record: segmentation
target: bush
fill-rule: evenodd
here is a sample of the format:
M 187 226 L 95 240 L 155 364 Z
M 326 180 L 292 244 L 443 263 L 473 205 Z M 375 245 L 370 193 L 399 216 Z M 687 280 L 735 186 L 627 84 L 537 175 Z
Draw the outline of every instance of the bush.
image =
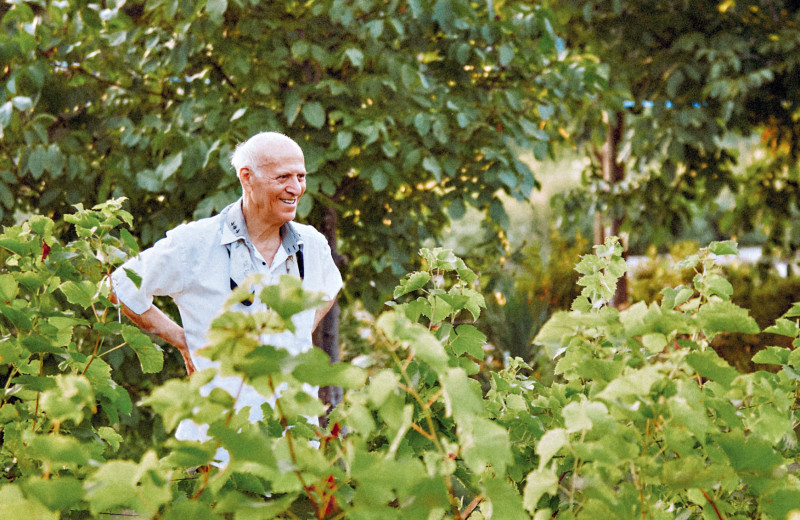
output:
M 730 301 L 749 310 L 761 329 L 768 327 L 790 309 L 800 293 L 800 276 L 782 277 L 772 269 L 766 270 L 760 265 L 755 266 L 734 262 L 721 266 L 721 271 L 734 288 Z M 692 267 L 674 269 L 676 262 L 698 251 L 700 246 L 693 242 L 682 242 L 673 246 L 666 257 L 659 256 L 653 247 L 648 253 L 648 259 L 630 276 L 631 300 L 651 302 L 660 300 L 662 287 L 691 284 L 696 272 Z M 753 355 L 766 347 L 774 345 L 787 347 L 792 343 L 789 338 L 765 332 L 754 334 L 728 334 L 717 337 L 712 343 L 713 348 L 728 362 L 741 371 L 752 372 L 761 368 L 751 360 Z
M 477 275 L 447 249 L 422 250 L 423 268 L 406 276 L 394 292 L 397 301 L 375 322 L 376 364 L 332 364 L 318 348 L 295 357 L 259 341 L 263 333 L 284 330 L 293 314 L 320 301 L 289 276 L 261 293 L 271 310 L 247 315 L 226 310 L 214 322 L 204 354 L 220 366 L 157 385 L 136 403 L 172 432 L 183 418 L 209 424 L 210 441 L 202 443 L 155 438 L 143 455 L 125 458 L 115 455 L 128 440 L 119 433 L 121 418 L 134 407 L 103 358 L 110 349 L 135 351 L 144 371 L 160 369 L 162 353 L 134 328 L 114 321 L 102 277 L 118 262 L 116 248 L 136 249 L 123 231 L 117 238 L 110 230 L 127 215 L 112 203 L 70 217 L 82 239 L 63 246 L 48 232 L 52 225 L 40 217 L 3 233 L 1 352 L 8 376 L 0 417 L 3 436 L 0 517 L 71 518 L 125 513 L 145 518 L 471 519 L 616 518 L 784 518 L 800 503 L 794 406 L 800 367 L 797 351 L 774 347 L 759 353 L 753 361 L 777 365 L 778 373 L 739 374 L 708 346 L 720 334 L 759 330 L 747 312 L 730 301 L 732 286 L 713 268 L 712 256 L 736 251 L 732 243 L 714 243 L 682 263 L 699 271 L 691 286 L 664 289 L 661 304 L 638 303 L 621 312 L 605 305 L 626 266 L 612 240 L 578 263 L 582 292 L 570 310 L 555 314 L 536 337 L 556 358 L 556 382 L 546 385 L 531 376 L 531 368 L 518 358 L 492 374 L 486 394 L 476 379 L 486 337 L 474 326 L 486 303 L 474 287 Z M 206 395 L 199 390 L 217 374 L 235 377 L 274 398 L 262 407 L 264 420 L 250 423 L 248 408 L 238 409 L 235 396 L 217 388 Z M 322 404 L 307 393 L 307 385 L 340 385 L 346 390 L 343 402 L 331 413 L 328 428 L 320 428 L 307 418 L 322 414 Z M 768 330 L 800 342 L 799 304 Z M 218 448 L 226 448 L 230 461 L 220 468 L 212 465 Z

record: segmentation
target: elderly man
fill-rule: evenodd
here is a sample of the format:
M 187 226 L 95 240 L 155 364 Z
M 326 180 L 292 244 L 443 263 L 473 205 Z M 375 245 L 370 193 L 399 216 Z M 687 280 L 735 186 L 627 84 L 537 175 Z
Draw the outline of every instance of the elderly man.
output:
M 311 333 L 333 304 L 342 284 L 342 278 L 332 258 L 329 246 L 323 235 L 310 226 L 293 223 L 299 201 L 306 189 L 306 173 L 303 153 L 298 144 L 284 134 L 265 132 L 253 136 L 235 149 L 231 161 L 243 189 L 243 196 L 216 216 L 185 224 L 167 232 L 166 237 L 125 264 L 112 274 L 113 290 L 126 315 L 141 328 L 157 335 L 178 349 L 183 356 L 188 374 L 211 366 L 211 361 L 195 355 L 197 350 L 205 346 L 208 328 L 233 289 L 252 273 L 264 274 L 266 284 L 277 284 L 281 275 L 288 274 L 301 277 L 304 289 L 323 292 L 327 304 L 315 310 L 309 310 L 294 316 L 295 331 L 262 337 L 262 341 L 297 354 L 312 348 Z M 153 296 L 170 296 L 178 304 L 183 328 L 152 304 Z M 251 406 L 251 420 L 261 419 L 260 405 L 265 400 L 250 387 L 239 394 L 238 404 Z M 204 429 L 184 420 L 176 434 L 179 439 L 204 439 Z M 239 383 L 219 378 L 210 385 L 226 388 L 235 396 Z M 264 309 L 269 302 L 256 301 L 237 304 L 245 312 Z M 130 269 L 141 277 L 140 288 L 132 282 L 124 269 Z

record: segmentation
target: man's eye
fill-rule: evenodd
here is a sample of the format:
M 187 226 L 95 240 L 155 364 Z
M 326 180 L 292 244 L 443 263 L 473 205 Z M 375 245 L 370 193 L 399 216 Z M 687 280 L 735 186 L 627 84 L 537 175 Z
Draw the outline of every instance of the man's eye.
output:
M 298 181 L 302 182 L 303 181 L 306 179 L 306 175 L 305 174 L 302 174 L 298 175 Z

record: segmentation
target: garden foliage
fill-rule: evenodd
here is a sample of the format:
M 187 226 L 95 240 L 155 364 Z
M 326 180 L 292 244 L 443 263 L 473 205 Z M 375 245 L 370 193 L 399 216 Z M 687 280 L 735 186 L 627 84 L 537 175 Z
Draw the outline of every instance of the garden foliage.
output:
M 295 357 L 259 341 L 261 334 L 291 327 L 291 315 L 319 301 L 290 277 L 261 293 L 271 310 L 247 315 L 227 310 L 214 322 L 204 354 L 220 366 L 160 385 L 135 405 L 103 357 L 114 348 L 135 350 L 145 372 L 161 369 L 161 351 L 134 327 L 120 323 L 108 299 L 104 276 L 137 248 L 127 231 L 113 229 L 129 219 L 117 200 L 67 216 L 78 238 L 66 244 L 52 234 L 53 222 L 40 216 L 0 234 L 1 346 L 5 386 L 0 414 L 3 438 L 0 517 L 77 518 L 113 513 L 137 514 L 139 518 L 494 519 L 595 518 L 785 518 L 800 502 L 794 408 L 800 359 L 792 349 L 771 348 L 759 353 L 754 361 L 778 366 L 778 373 L 739 374 L 707 347 L 714 335 L 759 329 L 746 311 L 730 302 L 731 285 L 715 271 L 714 255 L 736 253 L 735 243 L 715 243 L 683 262 L 697 270 L 692 285 L 664 289 L 661 303 L 637 304 L 622 312 L 605 305 L 625 268 L 619 244 L 611 240 L 578 263 L 582 292 L 570 312 L 556 313 L 535 340 L 557 357 L 555 382 L 547 387 L 532 377 L 522 359 L 510 359 L 505 370 L 490 373 L 490 388 L 484 392 L 475 377 L 486 339 L 473 324 L 486 304 L 474 284 L 478 276 L 448 250 L 422 249 L 423 269 L 403 277 L 394 294 L 396 300 L 375 322 L 375 348 L 387 363 L 366 369 L 350 364 L 333 364 L 317 349 Z M 126 439 L 118 433 L 121 418 L 135 407 L 152 409 L 170 432 L 186 417 L 209 425 L 210 441 L 155 443 L 135 458 L 117 456 Z M 248 410 L 236 408 L 236 397 L 218 388 L 206 394 L 199 389 L 218 373 L 235 378 L 277 398 L 262 406 L 265 420 L 250 424 Z M 323 413 L 322 404 L 308 394 L 305 385 L 341 385 L 346 391 L 343 403 L 331 413 L 326 429 L 307 419 Z M 769 328 L 800 343 L 799 304 Z M 227 449 L 229 463 L 206 471 L 220 447 Z

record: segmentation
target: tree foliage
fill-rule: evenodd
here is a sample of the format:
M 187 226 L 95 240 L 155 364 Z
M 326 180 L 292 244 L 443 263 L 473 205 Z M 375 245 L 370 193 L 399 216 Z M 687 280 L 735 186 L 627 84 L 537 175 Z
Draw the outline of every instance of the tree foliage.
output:
M 575 135 L 594 143 L 605 140 L 603 114 L 625 113 L 624 133 L 618 159 L 628 167 L 625 181 L 611 187 L 594 177 L 593 203 L 615 216 L 628 215 L 625 229 L 635 236 L 652 236 L 660 244 L 681 231 L 694 216 L 717 212 L 716 198 L 726 187 L 735 197 L 735 207 L 719 221 L 720 232 L 736 234 L 757 229 L 766 233 L 771 243 L 789 252 L 800 245 L 792 222 L 797 217 L 800 149 L 798 138 L 800 16 L 800 7 L 795 1 L 602 2 L 578 0 L 551 4 L 567 32 L 568 46 L 594 54 L 609 67 L 610 89 L 582 118 L 576 119 Z M 740 159 L 727 138 L 732 134 L 741 136 L 762 135 L 763 156 L 741 176 L 733 174 Z M 596 159 L 592 172 L 600 170 Z
M 417 244 L 438 235 L 449 220 L 474 207 L 486 213 L 488 235 L 495 238 L 507 222 L 498 190 L 523 199 L 538 184 L 530 168 L 516 158 L 518 149 L 532 150 L 540 160 L 550 154 L 570 107 L 591 96 L 604 81 L 593 62 L 571 55 L 553 28 L 552 12 L 523 2 L 469 2 L 465 0 L 262 2 L 243 0 L 150 0 L 146 2 L 13 2 L 1 4 L 0 58 L 4 97 L 0 101 L 0 127 L 3 137 L 0 165 L 0 202 L 7 223 L 15 210 L 34 210 L 56 217 L 80 201 L 90 206 L 111 196 L 129 198 L 143 244 L 150 244 L 176 223 L 216 212 L 237 197 L 240 189 L 227 164 L 232 145 L 265 128 L 288 133 L 302 145 L 311 177 L 299 215 L 319 225 L 326 213 L 338 216 L 338 236 L 344 253 L 350 258 L 351 288 L 371 303 L 381 302 L 370 280 L 385 290 L 413 259 Z

